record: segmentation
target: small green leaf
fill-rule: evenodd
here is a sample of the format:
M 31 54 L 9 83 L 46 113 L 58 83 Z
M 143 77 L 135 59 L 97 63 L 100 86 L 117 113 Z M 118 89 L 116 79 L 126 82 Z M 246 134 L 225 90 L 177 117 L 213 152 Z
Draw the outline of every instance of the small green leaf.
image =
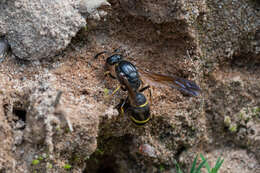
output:
M 179 164 L 175 161 L 175 164 L 177 168 L 177 173 L 183 173 L 180 168 Z
M 210 167 L 207 161 L 206 161 L 205 166 L 208 172 L 210 173 Z M 203 161 L 206 160 L 205 158 L 201 153 L 200 156 Z
M 217 173 L 221 166 L 224 161 L 224 159 L 221 160 L 220 157 L 217 159 L 217 161 L 214 168 L 213 168 L 211 173 Z
M 200 173 L 201 168 L 205 165 L 206 161 L 205 159 L 203 162 L 199 164 L 198 168 L 196 169 L 195 173 Z
M 197 157 L 198 156 L 196 156 L 193 162 L 192 167 L 190 173 L 194 173 L 196 167 Z

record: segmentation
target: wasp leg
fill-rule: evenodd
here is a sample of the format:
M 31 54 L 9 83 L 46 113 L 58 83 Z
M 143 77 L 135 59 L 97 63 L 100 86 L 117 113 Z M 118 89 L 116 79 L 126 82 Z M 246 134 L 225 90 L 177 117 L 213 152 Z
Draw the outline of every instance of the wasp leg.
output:
M 150 104 L 151 106 L 153 101 L 152 96 L 152 87 L 149 88 L 150 98 Z
M 107 53 L 107 51 L 103 51 L 99 53 L 94 56 L 94 59 L 96 59 L 101 55 L 105 53 Z
M 106 76 L 110 74 L 110 71 L 105 71 L 104 74 Z
M 150 88 L 149 84 L 148 86 L 144 87 L 143 88 L 138 91 L 141 92 L 145 91 L 145 90 Z
M 119 111 L 120 115 L 124 115 L 124 114 L 127 109 L 129 105 L 126 103 L 128 99 L 128 97 L 125 99 L 121 99 L 119 104 L 116 106 L 114 107 Z
M 111 96 L 112 96 L 122 87 L 120 85 L 112 92 Z
M 116 77 L 112 75 L 110 71 L 105 71 L 104 74 L 106 76 L 110 75 L 108 76 L 111 77 L 113 79 L 118 79 Z
M 142 92 L 146 90 L 147 89 L 149 89 L 150 99 L 150 103 L 151 105 L 153 100 L 152 99 L 152 87 L 148 85 L 148 86 L 144 87 L 138 91 L 141 92 Z
M 119 103 L 120 104 L 118 104 L 113 108 L 116 109 L 120 109 L 121 108 L 125 101 L 125 99 L 121 99 Z
M 113 94 L 105 96 L 105 98 L 109 98 L 113 96 L 121 87 L 120 85 L 111 93 Z

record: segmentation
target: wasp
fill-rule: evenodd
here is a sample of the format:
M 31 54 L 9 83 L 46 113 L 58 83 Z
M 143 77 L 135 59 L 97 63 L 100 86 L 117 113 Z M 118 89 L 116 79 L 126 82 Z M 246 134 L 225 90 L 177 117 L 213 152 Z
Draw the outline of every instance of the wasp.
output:
M 150 110 L 150 106 L 145 96 L 141 92 L 149 88 L 147 87 L 142 88 L 140 91 L 135 91 L 130 84 L 125 76 L 119 76 L 121 77 L 121 81 L 123 81 L 126 87 L 127 92 L 128 90 L 128 95 L 126 99 L 121 99 L 121 102 L 115 107 L 120 111 L 118 112 L 122 115 L 126 114 L 131 120 L 135 125 L 140 126 L 145 125 L 151 118 Z
M 116 79 L 119 81 L 120 85 L 116 88 L 112 94 L 112 95 L 117 92 L 120 88 L 125 91 L 126 91 L 126 83 L 122 80 L 122 76 L 124 76 L 132 89 L 136 92 L 138 91 L 142 84 L 148 84 L 148 86 L 163 87 L 169 87 L 174 88 L 185 94 L 193 96 L 197 96 L 200 94 L 201 90 L 198 85 L 194 82 L 177 76 L 171 75 L 165 75 L 146 71 L 139 68 L 138 68 L 130 62 L 125 60 L 124 59 L 122 55 L 117 53 L 114 53 L 106 59 L 105 68 L 105 75 L 109 75 L 111 78 Z M 99 53 L 94 57 L 96 58 L 100 55 L 104 53 L 107 53 L 107 51 L 104 51 Z
M 123 55 L 115 52 L 106 59 L 105 68 L 105 75 L 109 75 L 113 79 L 117 79 L 120 84 L 114 91 L 112 95 L 117 92 L 120 88 L 124 91 L 128 91 L 128 95 L 126 99 L 121 99 L 120 103 L 115 107 L 119 110 L 120 114 L 127 114 L 135 125 L 141 126 L 147 123 L 151 119 L 150 110 L 150 105 L 148 101 L 142 92 L 151 87 L 149 86 L 161 87 L 165 86 L 174 88 L 186 94 L 193 96 L 198 96 L 201 90 L 196 84 L 195 82 L 179 77 L 171 75 L 166 75 L 145 71 L 138 68 L 129 61 L 124 60 Z M 102 54 L 108 51 L 104 51 L 99 53 L 95 57 L 95 59 Z M 145 87 L 139 89 L 144 83 L 149 84 Z M 150 90 L 150 100 L 152 98 Z

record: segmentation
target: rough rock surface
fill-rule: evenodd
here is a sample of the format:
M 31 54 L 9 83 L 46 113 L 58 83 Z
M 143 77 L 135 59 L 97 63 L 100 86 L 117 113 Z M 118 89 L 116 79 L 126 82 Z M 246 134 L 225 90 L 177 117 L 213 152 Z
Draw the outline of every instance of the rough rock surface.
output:
M 259 14 L 260 7 L 259 2 L 250 0 L 244 0 L 240 1 L 234 0 L 230 0 L 219 2 L 213 1 L 207 1 L 208 12 L 200 16 L 197 21 L 195 29 L 197 30 L 199 37 L 199 44 L 202 50 L 202 55 L 208 58 L 212 61 L 216 61 L 215 57 L 218 57 L 220 61 L 226 58 L 232 58 L 233 56 L 237 56 L 245 54 L 252 54 L 255 56 L 260 53 L 260 39 L 259 35 L 260 29 L 260 12 Z
M 76 9 L 73 8 L 69 0 L 58 1 L 48 0 L 41 0 L 43 1 L 33 0 L 26 1 L 20 0 L 12 0 L 8 1 L 0 2 L 0 35 L 5 35 L 11 47 L 14 54 L 19 58 L 28 60 L 37 59 L 53 56 L 65 48 L 70 42 L 72 37 L 74 37 L 80 28 L 84 27 L 86 24 L 85 20 Z
M 0 144 L 2 148 L 2 140 L 9 144 L 4 149 L 0 148 L 0 166 L 0 172 L 66 172 L 64 171 L 91 173 L 96 172 L 136 172 L 140 173 L 175 172 L 174 160 L 179 161 L 185 172 L 189 170 L 193 159 L 196 154 L 202 153 L 208 158 L 211 165 L 215 163 L 217 156 L 225 159 L 220 172 L 230 173 L 245 172 L 259 172 L 260 164 L 259 142 L 260 98 L 260 76 L 258 43 L 259 17 L 257 11 L 260 5 L 257 1 L 234 1 L 240 8 L 230 5 L 233 1 L 229 0 L 223 2 L 226 6 L 220 6 L 214 1 L 158 1 L 151 3 L 147 1 L 121 1 L 110 1 L 112 9 L 104 19 L 93 23 L 88 20 L 88 28 L 81 31 L 69 47 L 63 53 L 53 59 L 28 62 L 9 57 L 0 64 L 0 94 L 2 99 L 0 117 L 0 127 L 5 129 L 4 136 L 0 132 Z M 172 74 L 193 80 L 200 85 L 203 91 L 202 95 L 196 98 L 185 97 L 177 91 L 169 88 L 153 88 L 153 98 L 151 108 L 153 117 L 152 121 L 142 128 L 135 127 L 127 116 L 120 116 L 114 107 L 121 99 L 126 97 L 126 93 L 121 91 L 109 100 L 103 99 L 106 92 L 112 92 L 118 82 L 109 78 L 105 78 L 103 74 L 104 57 L 94 60 L 94 55 L 104 50 L 112 51 L 120 46 L 125 58 L 143 69 L 166 74 Z M 239 30 L 225 29 L 230 22 L 236 22 L 231 27 L 237 28 L 241 27 L 248 28 Z M 63 91 L 58 106 L 54 104 L 58 91 Z M 232 46 L 226 51 L 227 42 L 232 41 Z M 226 14 L 242 17 L 238 20 Z M 224 33 L 220 33 L 221 29 L 228 30 Z M 249 34 L 252 38 L 243 37 Z M 149 94 L 145 93 L 148 98 Z
M 0 140 L 1 138 L 0 145 L 0 171 L 12 170 L 13 165 L 15 162 L 15 161 L 11 153 L 12 153 L 12 149 L 11 146 L 13 142 L 13 137 L 11 128 L 8 124 L 4 113 L 3 102 L 3 97 L 1 94 L 0 101 L 0 106 L 1 104 L 0 111 Z
M 130 14 L 136 17 L 144 17 L 150 20 L 155 23 L 162 24 L 160 23 L 182 22 L 187 24 L 191 24 L 195 22 L 197 18 L 201 13 L 205 13 L 206 8 L 206 4 L 205 0 L 194 0 L 196 1 L 189 0 L 185 0 L 181 1 L 173 0 L 175 1 L 169 0 L 157 1 L 155 0 L 151 1 L 143 0 L 139 1 L 135 0 L 120 0 L 123 9 L 125 10 Z

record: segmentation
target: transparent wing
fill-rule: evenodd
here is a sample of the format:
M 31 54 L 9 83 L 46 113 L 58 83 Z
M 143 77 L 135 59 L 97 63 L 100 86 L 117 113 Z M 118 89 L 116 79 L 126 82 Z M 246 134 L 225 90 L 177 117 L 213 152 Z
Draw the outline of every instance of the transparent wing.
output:
M 193 96 L 197 96 L 200 94 L 201 90 L 198 85 L 194 82 L 180 77 L 164 75 L 156 73 L 144 71 L 145 70 L 138 69 L 142 81 L 146 84 L 157 87 L 169 87 L 174 88 L 180 91 Z

